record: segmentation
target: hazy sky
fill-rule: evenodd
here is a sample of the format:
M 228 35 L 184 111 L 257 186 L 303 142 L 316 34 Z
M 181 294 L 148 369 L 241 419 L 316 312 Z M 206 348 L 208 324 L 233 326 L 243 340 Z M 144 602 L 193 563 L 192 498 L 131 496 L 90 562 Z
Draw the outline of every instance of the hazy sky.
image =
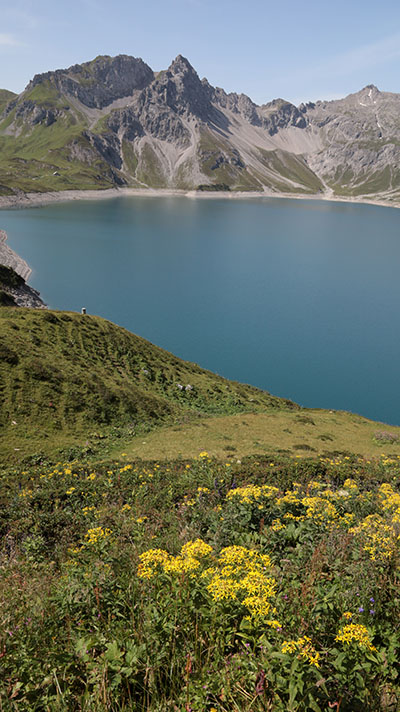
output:
M 335 98 L 358 90 L 372 82 L 380 89 L 400 93 L 400 0 L 336 0 L 330 3 L 319 0 L 273 0 L 139 0 L 11 0 L 0 0 L 0 87 L 20 92 L 34 74 L 87 61 L 100 54 L 129 54 L 143 59 L 155 70 L 165 69 L 178 53 L 187 57 L 201 77 L 206 76 L 211 83 L 228 91 L 244 92 L 259 104 L 281 96 L 297 104 L 302 101 Z

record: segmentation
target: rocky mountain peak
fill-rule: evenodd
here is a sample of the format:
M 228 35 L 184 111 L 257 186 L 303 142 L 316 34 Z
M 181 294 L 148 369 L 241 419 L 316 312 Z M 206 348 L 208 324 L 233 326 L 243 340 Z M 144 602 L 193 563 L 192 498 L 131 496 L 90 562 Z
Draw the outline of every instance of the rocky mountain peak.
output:
M 369 84 L 362 89 L 353 96 L 363 97 L 367 97 L 370 99 L 375 99 L 381 95 L 381 93 L 378 88 L 374 85 L 373 84 Z
M 103 108 L 117 99 L 130 96 L 134 91 L 143 89 L 153 81 L 154 77 L 153 70 L 140 58 L 136 58 L 126 55 L 120 55 L 112 57 L 106 55 L 97 57 L 90 62 L 71 66 L 71 67 L 36 75 L 26 88 L 26 92 L 43 83 L 49 81 L 60 93 L 77 97 L 85 105 L 92 108 Z
M 171 64 L 166 72 L 160 74 L 156 82 L 152 85 L 157 93 L 165 96 L 168 106 L 179 114 L 190 113 L 202 119 L 207 120 L 212 109 L 210 102 L 210 95 L 208 86 L 201 81 L 197 73 L 188 60 L 181 55 L 178 55 Z
M 193 67 L 190 63 L 187 58 L 179 54 L 173 61 L 170 65 L 167 71 L 173 74 L 182 74 L 189 73 L 197 75 L 197 74 Z

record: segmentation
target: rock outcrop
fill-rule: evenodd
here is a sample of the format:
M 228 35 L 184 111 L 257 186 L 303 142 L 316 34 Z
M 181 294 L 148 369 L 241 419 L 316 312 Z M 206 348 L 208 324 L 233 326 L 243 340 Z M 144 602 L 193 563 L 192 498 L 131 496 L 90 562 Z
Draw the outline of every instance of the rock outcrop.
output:
M 44 308 L 46 306 L 40 297 L 39 292 L 25 283 L 29 277 L 32 272 L 27 263 L 6 244 L 7 236 L 3 230 L 0 230 L 0 306 L 23 306 L 35 308 Z
M 10 267 L 0 264 L 0 306 L 19 306 L 33 308 L 47 308 L 42 300 L 38 291 L 26 284 L 25 280 Z

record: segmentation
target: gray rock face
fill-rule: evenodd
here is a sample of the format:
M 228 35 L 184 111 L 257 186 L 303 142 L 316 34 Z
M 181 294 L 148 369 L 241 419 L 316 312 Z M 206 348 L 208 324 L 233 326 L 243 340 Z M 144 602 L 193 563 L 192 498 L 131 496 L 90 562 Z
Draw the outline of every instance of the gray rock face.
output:
M 51 109 L 43 107 L 30 100 L 23 102 L 17 106 L 16 113 L 16 118 L 27 122 L 33 125 L 41 123 L 49 126 L 55 122 L 59 116 L 63 115 L 63 111 L 55 109 Z
M 9 306 L 22 306 L 36 308 L 44 308 L 46 306 L 42 300 L 38 291 L 26 284 L 26 280 L 32 272 L 26 262 L 10 248 L 6 245 L 7 237 L 6 233 L 0 229 L 0 305 Z
M 391 201 L 400 198 L 400 95 L 380 91 L 373 85 L 338 101 L 307 103 L 298 107 L 280 98 L 258 107 L 248 96 L 212 87 L 206 79 L 201 80 L 187 59 L 179 54 L 167 70 L 156 73 L 140 59 L 121 55 L 113 58 L 105 56 L 84 64 L 35 76 L 20 97 L 12 97 L 0 118 L 0 135 L 16 142 L 15 159 L 6 175 L 11 175 L 15 165 L 24 171 L 25 144 L 19 137 L 35 136 L 35 131 L 51 127 L 51 136 L 55 137 L 60 126 L 60 140 L 47 148 L 41 137 L 42 154 L 36 164 L 37 171 L 56 176 L 56 190 L 62 183 L 64 163 L 57 164 L 59 154 L 72 165 L 79 162 L 78 176 L 90 171 L 90 186 L 131 185 L 190 188 L 226 185 L 231 189 L 333 194 L 347 196 L 368 195 Z M 73 187 L 70 177 L 64 186 Z M 39 190 L 37 181 L 30 190 Z
M 292 126 L 303 129 L 307 127 L 307 120 L 301 111 L 294 105 L 281 99 L 277 99 L 260 107 L 260 111 L 263 117 L 263 126 L 269 133 L 272 136 L 282 129 Z
M 76 97 L 86 106 L 94 108 L 102 108 L 121 98 L 129 96 L 136 90 L 142 89 L 154 80 L 154 74 L 150 67 L 141 60 L 125 55 L 120 55 L 113 58 L 105 56 L 97 58 L 91 62 L 73 66 L 67 69 L 36 75 L 27 87 L 28 90 L 49 81 L 60 93 Z
M 381 92 L 373 85 L 369 85 L 360 91 L 340 100 L 310 104 L 302 109 L 309 126 L 319 131 L 323 146 L 323 150 L 309 157 L 309 165 L 338 191 L 357 194 L 365 190 L 368 194 L 371 190 L 367 183 L 372 181 L 372 189 L 377 192 L 398 190 L 400 184 L 397 169 L 400 156 L 400 95 Z
M 259 108 L 253 103 L 249 97 L 243 94 L 238 94 L 234 93 L 226 94 L 224 90 L 218 87 L 214 89 L 209 85 L 208 86 L 212 97 L 216 104 L 222 109 L 228 109 L 234 113 L 241 116 L 252 125 L 258 126 L 262 126 L 262 119 L 259 112 Z
M 29 285 L 25 283 L 16 288 L 4 288 L 3 291 L 9 294 L 16 306 L 21 307 L 26 307 L 40 309 L 48 308 L 41 298 L 39 292 Z M 2 286 L 0 282 L 0 290 Z

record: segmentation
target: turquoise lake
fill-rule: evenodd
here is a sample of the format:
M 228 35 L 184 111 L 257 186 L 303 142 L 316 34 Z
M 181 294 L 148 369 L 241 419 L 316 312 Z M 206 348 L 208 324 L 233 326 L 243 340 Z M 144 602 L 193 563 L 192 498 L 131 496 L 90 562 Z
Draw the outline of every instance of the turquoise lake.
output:
M 19 210 L 1 210 L 0 227 L 8 232 L 8 244 L 28 262 L 33 270 L 30 281 L 50 307 L 78 311 L 84 306 L 88 312 L 106 317 L 187 360 L 193 361 L 226 377 L 255 385 L 276 395 L 288 397 L 305 406 L 348 410 L 388 423 L 400 425 L 400 277 L 400 211 L 382 207 L 309 200 L 263 199 L 240 200 L 175 198 L 124 197 L 99 201 L 83 201 Z

